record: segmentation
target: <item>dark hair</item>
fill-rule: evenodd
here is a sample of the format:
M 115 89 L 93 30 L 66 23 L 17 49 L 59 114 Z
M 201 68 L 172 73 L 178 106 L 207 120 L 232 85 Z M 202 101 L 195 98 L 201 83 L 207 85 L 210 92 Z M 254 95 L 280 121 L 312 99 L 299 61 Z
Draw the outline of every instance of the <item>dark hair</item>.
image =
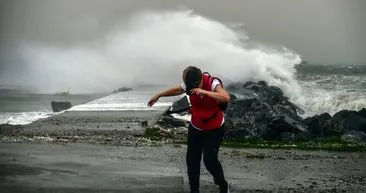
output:
M 192 66 L 188 66 L 183 72 L 183 80 L 186 86 L 186 92 L 189 96 L 190 94 L 190 90 L 198 87 L 202 79 L 202 73 L 200 69 L 196 67 Z

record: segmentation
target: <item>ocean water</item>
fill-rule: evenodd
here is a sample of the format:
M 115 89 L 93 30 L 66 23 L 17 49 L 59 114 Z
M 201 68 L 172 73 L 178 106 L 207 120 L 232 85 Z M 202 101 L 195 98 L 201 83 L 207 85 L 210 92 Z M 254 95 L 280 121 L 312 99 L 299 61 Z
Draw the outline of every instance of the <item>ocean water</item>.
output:
M 72 105 L 78 105 L 92 101 L 101 97 L 106 94 L 92 94 L 64 96 L 59 96 L 51 94 L 38 94 L 31 91 L 32 90 L 16 87 L 11 87 L 2 85 L 4 86 L 0 86 L 0 124 L 8 123 L 9 124 L 28 124 L 34 121 L 39 119 L 48 117 L 57 114 L 52 111 L 51 102 L 54 101 L 68 101 L 72 103 Z
M 366 107 L 366 65 L 311 65 L 306 64 L 295 67 L 297 71 L 296 78 L 302 88 L 302 92 L 305 101 L 301 105 L 305 112 L 304 117 L 327 112 L 332 115 L 337 112 L 344 109 L 349 110 L 359 110 Z

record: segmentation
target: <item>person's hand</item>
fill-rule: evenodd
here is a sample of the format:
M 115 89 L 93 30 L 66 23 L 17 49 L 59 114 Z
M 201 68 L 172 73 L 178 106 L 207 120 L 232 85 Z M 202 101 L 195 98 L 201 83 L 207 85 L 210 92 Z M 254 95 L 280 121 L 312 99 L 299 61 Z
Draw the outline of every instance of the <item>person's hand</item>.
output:
M 154 105 L 152 104 L 154 104 L 158 101 L 160 97 L 158 95 L 154 95 L 148 102 L 148 105 L 146 106 L 150 107 Z
M 208 93 L 209 92 L 205 90 L 200 88 L 195 88 L 191 90 L 192 95 L 193 94 L 200 95 L 207 95 Z

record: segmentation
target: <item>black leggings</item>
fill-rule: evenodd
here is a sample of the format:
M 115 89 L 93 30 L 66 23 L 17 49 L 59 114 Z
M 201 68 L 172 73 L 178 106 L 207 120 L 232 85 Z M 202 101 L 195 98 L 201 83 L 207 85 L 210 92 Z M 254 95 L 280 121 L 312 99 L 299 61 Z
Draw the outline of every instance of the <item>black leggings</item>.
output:
M 225 186 L 227 182 L 226 182 L 223 171 L 222 167 L 218 159 L 218 153 L 222 140 L 224 136 L 224 125 L 219 128 L 209 131 L 201 131 L 196 129 L 190 124 L 188 128 L 188 146 L 186 158 L 190 188 L 192 192 L 198 192 L 199 188 L 200 169 L 202 153 L 203 152 L 204 163 L 208 171 L 210 172 L 214 179 L 215 184 L 221 186 Z

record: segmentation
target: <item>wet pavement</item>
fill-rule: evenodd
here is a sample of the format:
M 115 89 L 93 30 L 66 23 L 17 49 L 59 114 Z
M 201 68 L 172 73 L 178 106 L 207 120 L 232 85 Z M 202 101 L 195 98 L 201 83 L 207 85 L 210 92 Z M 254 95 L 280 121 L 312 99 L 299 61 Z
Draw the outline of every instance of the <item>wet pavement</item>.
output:
M 17 192 L 129 192 L 188 192 L 188 186 L 185 162 L 185 146 L 173 145 L 142 147 L 77 144 L 68 143 L 63 145 L 48 143 L 35 144 L 19 143 L 0 143 L 0 193 Z M 366 153 L 344 153 L 317 151 L 238 149 L 222 148 L 219 157 L 222 162 L 226 177 L 232 185 L 233 192 L 366 192 Z M 217 187 L 213 184 L 212 179 L 202 163 L 201 192 L 218 192 Z
M 168 166 L 157 159 L 147 159 L 143 154 L 139 155 L 126 157 L 123 148 L 105 147 L 101 147 L 85 145 L 80 145 L 24 144 L 0 144 L 0 188 L 2 193 L 9 192 L 137 192 L 183 192 L 183 179 L 180 171 L 175 167 Z

